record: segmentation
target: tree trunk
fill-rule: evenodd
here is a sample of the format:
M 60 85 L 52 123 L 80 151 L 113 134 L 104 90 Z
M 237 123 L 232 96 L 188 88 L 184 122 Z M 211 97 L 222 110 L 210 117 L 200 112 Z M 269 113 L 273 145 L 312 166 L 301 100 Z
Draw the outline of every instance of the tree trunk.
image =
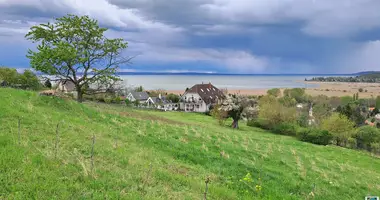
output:
M 232 124 L 232 128 L 237 129 L 238 129 L 238 120 L 234 119 Z
M 76 88 L 77 92 L 77 101 L 81 103 L 82 101 L 83 103 L 83 92 L 81 87 L 78 87 Z

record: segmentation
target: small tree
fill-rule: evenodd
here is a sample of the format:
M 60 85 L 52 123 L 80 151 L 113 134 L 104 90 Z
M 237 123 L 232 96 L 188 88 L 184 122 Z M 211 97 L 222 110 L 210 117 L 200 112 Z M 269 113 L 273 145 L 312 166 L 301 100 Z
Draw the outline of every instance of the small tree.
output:
M 281 94 L 281 90 L 277 88 L 274 88 L 267 91 L 268 96 L 269 95 L 271 95 L 275 97 L 279 97 Z
M 139 86 L 135 88 L 134 91 L 137 92 L 143 92 L 144 90 L 143 86 Z
M 347 142 L 348 138 L 350 138 L 354 133 L 354 126 L 356 125 L 345 116 L 341 114 L 337 113 L 333 113 L 330 117 L 322 121 L 322 129 L 329 131 L 333 136 L 338 146 L 345 146 Z
M 77 93 L 77 99 L 80 103 L 83 99 L 83 94 L 86 92 L 87 86 L 98 82 L 105 83 L 115 82 L 118 78 L 116 74 L 119 65 L 125 64 L 129 62 L 131 58 L 123 58 L 122 51 L 127 48 L 127 44 L 122 38 L 114 39 L 107 39 L 104 35 L 108 28 L 101 28 L 96 20 L 91 19 L 87 16 L 82 16 L 68 15 L 57 19 L 53 23 L 49 23 L 37 25 L 32 27 L 25 37 L 33 42 L 39 42 L 35 51 L 29 50 L 27 56 L 30 60 L 30 64 L 32 68 L 45 74 L 54 76 L 59 80 L 70 80 L 75 86 Z
M 178 95 L 171 93 L 172 94 L 168 94 L 166 97 L 167 100 L 169 100 L 174 103 L 178 103 L 180 100 L 180 99 L 179 95 Z
M 219 109 L 226 112 L 228 117 L 230 117 L 233 119 L 232 128 L 238 128 L 238 121 L 245 116 L 253 116 L 257 115 L 258 110 L 257 105 L 257 101 L 254 99 L 250 99 L 246 97 L 240 96 L 228 96 L 221 104 Z M 251 109 L 247 109 L 245 108 L 251 107 Z M 245 113 L 245 112 L 249 112 L 250 113 Z

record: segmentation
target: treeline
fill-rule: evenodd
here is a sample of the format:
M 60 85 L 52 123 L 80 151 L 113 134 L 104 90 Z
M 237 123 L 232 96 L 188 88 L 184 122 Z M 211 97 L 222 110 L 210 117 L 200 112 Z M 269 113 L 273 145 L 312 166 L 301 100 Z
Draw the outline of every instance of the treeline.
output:
M 269 90 L 267 95 L 261 97 L 257 97 L 257 111 L 255 115 L 250 115 L 247 122 L 248 126 L 252 126 L 262 128 L 273 132 L 279 134 L 297 137 L 299 140 L 320 145 L 335 145 L 348 148 L 357 149 L 362 149 L 380 154 L 380 95 L 375 99 L 361 99 L 357 94 L 353 97 L 348 96 L 342 97 L 328 97 L 324 95 L 313 97 L 306 94 L 304 89 L 297 88 L 295 89 L 287 89 L 283 93 L 278 89 Z M 212 111 L 214 117 L 220 120 L 220 116 L 228 116 L 223 114 L 221 109 Z
M 22 73 L 18 73 L 16 69 L 3 67 L 0 67 L 0 86 L 3 87 L 10 87 L 22 89 L 33 90 L 39 90 L 44 87 L 43 86 L 40 81 L 38 77 L 31 71 L 30 70 L 26 70 Z
M 370 74 L 366 74 L 358 76 L 352 77 L 314 77 L 310 79 L 305 79 L 305 81 L 327 82 L 356 82 L 375 83 L 380 83 L 380 73 L 372 73 Z

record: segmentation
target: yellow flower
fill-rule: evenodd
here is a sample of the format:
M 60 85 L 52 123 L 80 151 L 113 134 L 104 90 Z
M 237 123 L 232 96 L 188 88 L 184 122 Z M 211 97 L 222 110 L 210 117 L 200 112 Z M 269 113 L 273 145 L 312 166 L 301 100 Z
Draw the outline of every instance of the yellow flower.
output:
M 261 191 L 262 187 L 263 186 L 257 185 L 255 187 L 257 191 Z

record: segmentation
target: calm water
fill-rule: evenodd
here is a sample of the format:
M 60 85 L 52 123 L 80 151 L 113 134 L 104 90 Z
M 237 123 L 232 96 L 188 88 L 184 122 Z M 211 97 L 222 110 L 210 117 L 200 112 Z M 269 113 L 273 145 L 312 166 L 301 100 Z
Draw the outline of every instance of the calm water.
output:
M 154 89 L 177 90 L 183 90 L 194 85 L 194 84 L 205 83 L 211 82 L 214 85 L 219 88 L 238 89 L 256 89 L 279 88 L 287 88 L 306 87 L 306 84 L 303 82 L 305 78 L 310 78 L 315 76 L 311 75 L 268 75 L 258 76 L 254 75 L 250 76 L 232 75 L 122 75 L 121 77 L 128 86 L 137 86 L 142 85 L 144 88 L 149 90 Z M 315 87 L 318 85 L 311 84 L 307 84 L 307 87 Z

